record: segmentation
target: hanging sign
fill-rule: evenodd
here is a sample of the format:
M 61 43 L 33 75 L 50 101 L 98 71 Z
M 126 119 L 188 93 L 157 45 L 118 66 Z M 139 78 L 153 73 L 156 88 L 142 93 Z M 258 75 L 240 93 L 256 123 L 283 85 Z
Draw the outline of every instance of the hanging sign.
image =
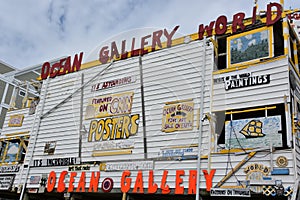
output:
M 24 115 L 13 115 L 11 116 L 10 117 L 10 118 L 8 122 L 8 126 L 11 127 L 18 127 L 22 126 L 23 121 L 24 117 Z
M 211 196 L 221 196 L 238 197 L 249 197 L 251 196 L 250 191 L 249 189 L 235 189 L 219 188 L 211 188 L 210 193 Z
M 136 77 L 134 76 L 128 76 L 126 77 L 125 77 L 104 82 L 98 83 L 92 86 L 91 92 L 92 91 L 96 91 L 105 89 L 119 86 L 128 84 L 133 83 L 136 81 Z
M 55 63 L 51 65 L 50 62 L 45 62 L 42 67 L 41 72 L 41 79 L 43 80 L 50 76 L 50 78 L 54 78 L 54 77 L 77 71 L 79 71 L 81 67 L 81 64 L 83 56 L 83 52 L 81 52 L 78 57 L 78 53 L 77 55 L 76 53 L 73 62 L 73 64 L 71 64 L 71 56 L 69 56 L 66 58 L 61 59 L 60 61 Z
M 33 167 L 41 167 L 58 166 L 67 166 L 71 165 L 80 164 L 80 159 L 75 157 L 71 157 L 69 158 L 61 158 L 43 159 L 35 159 L 33 162 Z
M 86 109 L 86 119 L 96 118 L 100 118 L 117 115 L 130 114 L 131 112 L 132 103 L 133 97 L 134 92 L 124 92 L 126 93 L 115 94 L 103 96 L 95 97 L 89 99 L 87 108 Z
M 194 103 L 192 102 L 182 102 L 180 103 L 168 104 L 163 107 L 162 127 L 162 131 L 165 132 L 171 132 L 183 130 L 192 130 L 193 128 Z
M 101 163 L 100 166 L 100 170 L 103 171 L 116 171 L 133 170 L 152 170 L 154 167 L 154 162 L 152 161 L 135 161 L 137 162 L 130 161 L 132 162 L 129 161 L 125 162 L 111 162 Z
M 225 88 L 225 90 L 228 90 L 237 88 L 241 88 L 246 87 L 259 85 L 268 84 L 270 83 L 270 74 L 266 75 L 250 76 L 250 75 L 248 72 L 249 76 L 245 77 L 237 78 L 230 77 L 226 77 L 224 82 Z
M 20 168 L 20 165 L 6 165 L 8 166 L 4 165 L 2 166 L 0 166 L 0 173 L 5 173 L 18 172 Z
M 0 186 L 0 190 L 10 190 L 14 180 L 15 175 L 7 175 L 5 176 L 0 176 L 0 184 L 1 182 Z

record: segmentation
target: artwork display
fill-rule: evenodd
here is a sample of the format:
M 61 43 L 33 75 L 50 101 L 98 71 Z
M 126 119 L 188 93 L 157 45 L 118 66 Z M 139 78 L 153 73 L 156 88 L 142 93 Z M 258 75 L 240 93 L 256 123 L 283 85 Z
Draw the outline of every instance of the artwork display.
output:
M 280 132 L 281 130 L 281 116 L 269 116 L 271 117 L 266 117 L 243 119 L 237 120 L 227 121 L 225 125 L 225 143 L 226 149 L 239 148 L 245 148 L 268 147 L 271 145 L 274 147 L 282 147 L 282 136 Z
M 272 48 L 272 28 L 261 28 L 254 31 L 247 32 L 229 37 L 227 39 L 228 50 L 227 48 L 228 56 L 228 67 L 234 67 L 240 64 L 245 64 L 250 62 L 254 62 L 264 58 L 268 58 L 272 56 L 273 53 Z

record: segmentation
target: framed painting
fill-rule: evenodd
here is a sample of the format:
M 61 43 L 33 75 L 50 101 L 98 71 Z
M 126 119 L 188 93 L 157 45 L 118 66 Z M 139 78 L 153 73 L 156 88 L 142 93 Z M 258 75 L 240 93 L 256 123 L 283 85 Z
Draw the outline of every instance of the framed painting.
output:
M 231 36 L 227 38 L 227 64 L 228 68 L 237 67 L 243 65 L 251 64 L 259 61 L 263 59 L 269 58 L 273 56 L 273 34 L 272 27 L 266 27 L 268 28 L 263 27 L 258 29 Z

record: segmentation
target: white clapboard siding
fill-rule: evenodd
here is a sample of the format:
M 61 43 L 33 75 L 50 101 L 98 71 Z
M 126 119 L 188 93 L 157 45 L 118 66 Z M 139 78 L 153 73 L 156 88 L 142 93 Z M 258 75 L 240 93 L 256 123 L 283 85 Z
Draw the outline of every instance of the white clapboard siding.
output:
M 203 51 L 202 42 L 196 42 L 182 45 L 172 48 L 163 50 L 152 54 L 148 54 L 142 57 L 145 105 L 146 111 L 146 134 L 148 153 L 149 158 L 157 157 L 162 148 L 173 146 L 187 146 L 193 144 L 198 144 L 199 129 L 198 131 L 196 127 L 198 122 L 197 115 L 198 110 L 200 109 L 203 59 Z M 162 118 L 163 108 L 167 102 L 184 100 L 187 99 L 191 99 L 194 103 L 194 113 L 193 130 L 185 131 L 177 131 L 169 133 L 162 132 Z M 209 103 L 212 66 L 212 50 L 208 47 L 206 49 L 205 72 L 205 84 L 204 99 L 207 103 L 204 104 L 204 112 L 210 112 Z M 207 141 L 207 132 L 208 128 L 203 128 L 202 142 Z M 197 150 L 192 153 L 196 154 Z
M 133 92 L 133 98 L 131 111 L 131 115 L 139 114 L 138 132 L 134 135 L 126 139 L 118 140 L 109 140 L 117 144 L 124 141 L 133 143 L 132 154 L 126 155 L 114 155 L 100 156 L 94 157 L 92 156 L 95 146 L 105 143 L 107 141 L 94 141 L 88 142 L 88 133 L 91 121 L 96 119 L 83 119 L 83 125 L 86 129 L 88 131 L 84 133 L 82 140 L 82 161 L 87 162 L 117 160 L 131 159 L 134 155 L 134 158 L 139 159 L 144 158 L 144 153 L 142 125 L 141 93 L 140 84 L 139 62 L 139 58 L 126 59 L 128 60 L 114 62 L 111 66 L 87 85 L 84 89 L 83 112 L 83 116 L 85 116 L 86 110 L 87 105 L 90 98 L 115 94 L 120 94 L 126 92 Z M 135 76 L 135 82 L 115 87 L 100 90 L 96 91 L 91 91 L 93 85 L 107 81 L 111 81 L 116 79 L 120 79 L 129 76 Z M 84 70 L 84 82 L 88 81 L 99 72 L 108 65 L 102 66 L 103 65 Z M 112 150 L 106 150 L 109 152 Z M 118 151 L 117 149 L 112 151 Z M 119 117 L 117 116 L 111 116 L 114 117 Z

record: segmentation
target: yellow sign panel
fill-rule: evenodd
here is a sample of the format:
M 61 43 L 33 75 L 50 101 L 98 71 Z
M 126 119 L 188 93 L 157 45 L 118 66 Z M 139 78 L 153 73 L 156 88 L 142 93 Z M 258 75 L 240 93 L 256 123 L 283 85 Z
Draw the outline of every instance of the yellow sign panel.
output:
M 90 98 L 86 110 L 86 119 L 96 118 L 100 118 L 117 115 L 130 114 L 131 112 L 132 103 L 133 97 L 134 92 L 125 92 L 127 93 L 113 94 L 109 95 Z
M 165 105 L 163 109 L 162 126 L 162 131 L 165 132 L 171 132 L 183 130 L 192 130 L 193 128 L 194 103 L 192 102 L 183 102 L 179 103 L 176 103 L 168 105 Z
M 23 122 L 24 117 L 25 116 L 21 114 L 17 115 L 19 114 L 10 116 L 10 118 L 8 122 L 8 126 L 11 127 L 21 127 Z

